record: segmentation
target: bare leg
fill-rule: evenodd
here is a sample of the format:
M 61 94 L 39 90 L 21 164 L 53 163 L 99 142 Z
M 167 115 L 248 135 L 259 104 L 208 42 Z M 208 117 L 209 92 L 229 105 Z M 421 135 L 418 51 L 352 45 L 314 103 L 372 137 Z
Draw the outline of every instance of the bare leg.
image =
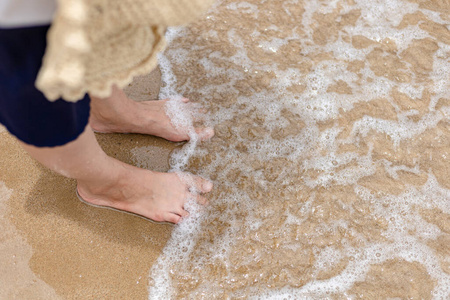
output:
M 165 113 L 164 105 L 167 100 L 137 102 L 128 98 L 123 91 L 115 86 L 113 86 L 113 91 L 111 96 L 105 99 L 97 98 L 91 95 L 91 110 L 90 125 L 96 131 L 106 133 L 118 132 L 119 133 L 140 133 L 158 136 L 174 142 L 184 141 L 190 139 L 186 132 L 181 132 L 174 127 Z M 196 130 L 202 139 L 210 139 L 214 134 L 213 128 L 197 128 Z M 186 106 L 188 104 L 186 99 Z
M 64 176 L 77 179 L 79 193 L 85 200 L 94 204 L 109 206 L 138 214 L 157 221 L 166 221 L 177 223 L 189 213 L 184 210 L 184 204 L 189 195 L 189 187 L 179 179 L 175 173 L 160 173 L 138 168 L 128 165 L 106 155 L 100 147 L 97 142 L 91 128 L 88 126 L 83 134 L 74 141 L 60 147 L 40 148 L 21 143 L 25 150 L 33 157 L 47 167 Z M 203 193 L 209 192 L 212 188 L 212 183 L 199 177 L 195 177 L 195 187 Z M 207 200 L 202 195 L 194 195 L 200 203 L 205 204 Z

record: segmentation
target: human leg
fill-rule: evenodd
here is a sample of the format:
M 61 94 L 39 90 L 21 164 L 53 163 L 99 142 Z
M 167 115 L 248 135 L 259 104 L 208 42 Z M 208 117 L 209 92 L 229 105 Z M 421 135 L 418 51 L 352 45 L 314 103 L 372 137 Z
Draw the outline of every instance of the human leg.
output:
M 0 30 L 0 120 L 21 142 L 25 150 L 33 157 L 47 167 L 63 175 L 77 180 L 79 193 L 85 200 L 94 204 L 110 206 L 115 208 L 132 212 L 159 221 L 177 222 L 188 213 L 184 209 L 184 203 L 187 198 L 196 198 L 201 203 L 205 203 L 206 199 L 200 193 L 210 191 L 212 184 L 198 177 L 194 177 L 195 190 L 200 192 L 193 195 L 190 186 L 180 180 L 177 175 L 154 172 L 133 167 L 107 156 L 100 147 L 97 142 L 91 128 L 87 126 L 89 114 L 89 96 L 75 103 L 68 103 L 61 99 L 51 103 L 33 86 L 45 48 L 45 36 L 49 26 L 36 27 L 38 28 Z
M 189 198 L 196 198 L 199 203 L 206 204 L 206 200 L 201 193 L 208 193 L 212 188 L 212 183 L 200 177 L 194 176 L 195 188 L 201 194 L 190 194 L 190 187 L 185 183 L 174 173 L 160 173 L 134 167 L 107 156 L 99 146 L 91 129 L 87 127 L 85 131 L 74 141 L 62 146 L 54 147 L 37 147 L 22 143 L 23 147 L 31 156 L 50 169 L 67 177 L 77 179 L 78 185 L 78 191 L 85 201 L 98 205 L 107 206 L 141 215 L 156 221 L 166 221 L 176 223 L 189 214 L 184 209 L 185 201 Z

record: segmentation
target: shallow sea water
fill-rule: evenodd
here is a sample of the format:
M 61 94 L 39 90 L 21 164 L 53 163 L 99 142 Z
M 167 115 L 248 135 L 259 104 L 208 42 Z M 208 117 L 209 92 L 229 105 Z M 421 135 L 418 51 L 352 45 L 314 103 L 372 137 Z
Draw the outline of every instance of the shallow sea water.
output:
M 202 208 L 192 202 L 189 206 L 192 215 L 176 227 L 163 253 L 151 270 L 149 299 L 337 299 L 356 298 L 449 299 L 450 295 L 450 100 L 449 92 L 450 21 L 448 1 L 366 1 L 348 0 L 326 1 L 225 1 L 219 1 L 202 20 L 185 28 L 173 28 L 168 31 L 169 47 L 160 59 L 164 85 L 159 98 L 170 97 L 174 99 L 167 109 L 175 124 L 184 126 L 191 121 L 188 112 L 180 111 L 176 94 L 199 102 L 210 111 L 208 123 L 215 127 L 216 135 L 211 141 L 200 144 L 195 139 L 171 156 L 172 171 L 187 171 L 212 179 L 215 183 L 208 208 Z

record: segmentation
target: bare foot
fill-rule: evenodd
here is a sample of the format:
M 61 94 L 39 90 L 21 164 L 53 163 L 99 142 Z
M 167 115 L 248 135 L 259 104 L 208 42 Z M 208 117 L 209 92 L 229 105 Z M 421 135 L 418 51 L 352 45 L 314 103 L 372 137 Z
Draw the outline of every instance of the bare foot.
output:
M 189 136 L 187 130 L 183 131 L 175 128 L 168 117 L 165 112 L 165 104 L 168 100 L 136 102 L 128 98 L 122 90 L 114 86 L 111 97 L 104 99 L 91 97 L 91 110 L 90 125 L 94 131 L 105 133 L 136 133 L 147 134 L 161 137 L 173 142 L 177 142 L 189 140 Z M 206 140 L 210 138 L 215 134 L 213 128 L 196 128 L 196 131 L 202 140 Z M 185 98 L 184 103 L 190 106 L 189 100 Z
M 193 179 L 192 184 L 195 186 L 189 186 L 180 179 L 176 173 L 160 173 L 138 168 L 122 163 L 123 168 L 118 180 L 109 186 L 100 185 L 96 186 L 89 182 L 84 182 L 78 181 L 78 192 L 84 200 L 95 205 L 106 206 L 134 213 L 159 222 L 165 221 L 177 224 L 182 218 L 190 215 L 184 208 L 185 202 L 189 199 L 195 198 L 199 204 L 207 205 L 207 200 L 202 194 L 211 191 L 213 184 L 209 181 L 200 177 L 191 175 Z

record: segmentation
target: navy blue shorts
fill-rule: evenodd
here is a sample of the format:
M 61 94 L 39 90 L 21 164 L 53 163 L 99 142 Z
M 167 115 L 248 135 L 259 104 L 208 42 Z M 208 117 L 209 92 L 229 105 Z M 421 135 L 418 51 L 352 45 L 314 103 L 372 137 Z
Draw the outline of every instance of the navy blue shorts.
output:
M 24 143 L 40 147 L 50 147 L 63 145 L 76 139 L 85 129 L 88 123 L 90 108 L 90 99 L 87 95 L 76 103 L 67 102 L 61 99 L 51 103 L 35 86 L 35 80 L 41 65 L 46 46 L 46 36 L 49 26 L 39 26 L 37 27 L 6 29 L 0 29 L 0 122 L 15 136 Z

